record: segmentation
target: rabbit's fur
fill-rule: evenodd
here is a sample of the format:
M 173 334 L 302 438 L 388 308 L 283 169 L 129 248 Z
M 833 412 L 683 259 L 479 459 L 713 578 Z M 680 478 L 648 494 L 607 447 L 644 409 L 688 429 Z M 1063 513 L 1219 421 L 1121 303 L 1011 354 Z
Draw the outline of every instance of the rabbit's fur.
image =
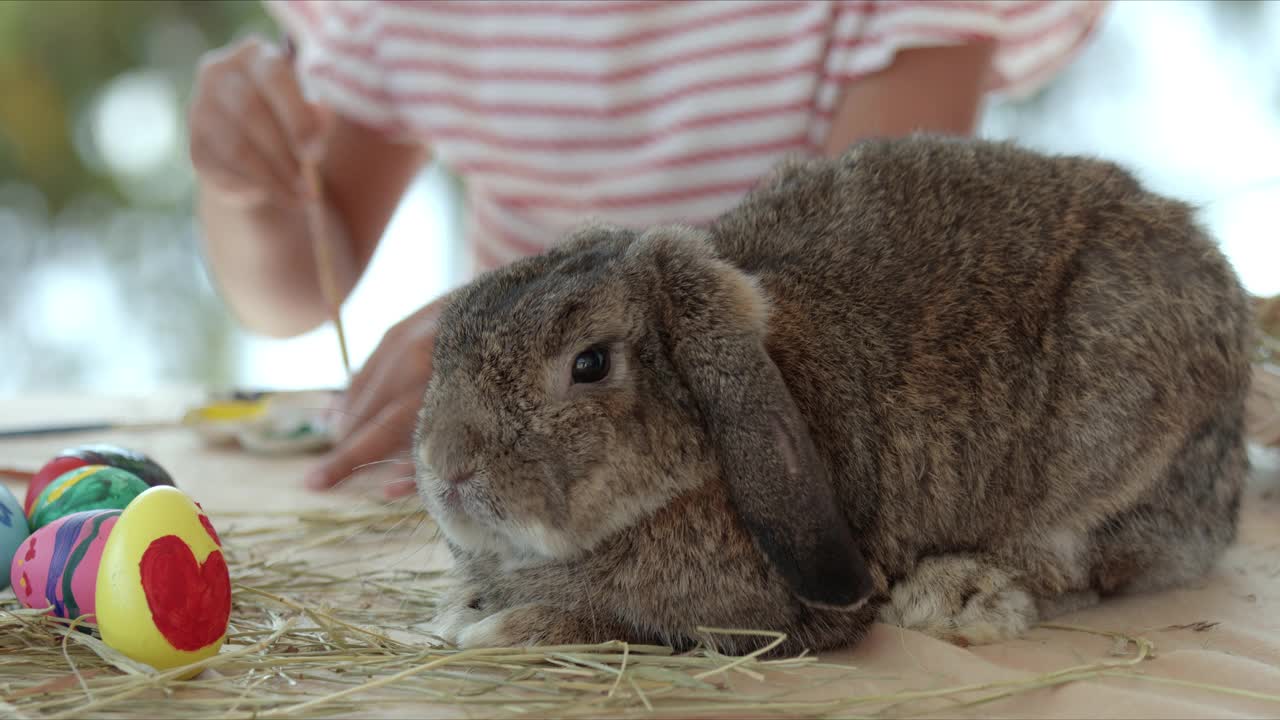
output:
M 877 618 L 964 644 L 1012 637 L 1040 620 L 1115 593 L 1177 587 L 1200 579 L 1233 539 L 1247 462 L 1242 423 L 1252 345 L 1249 305 L 1234 272 L 1184 204 L 1147 192 L 1120 166 L 1092 159 L 1038 154 L 1007 143 L 920 137 L 859 143 L 838 159 L 786 162 L 739 205 L 707 228 L 585 226 L 556 249 L 482 276 L 454 293 L 443 314 L 417 437 L 419 491 L 449 541 L 460 581 L 435 621 L 438 634 L 463 646 L 584 643 L 620 639 L 688 645 L 701 639 L 698 626 L 785 632 L 784 652 L 849 645 Z M 609 348 L 612 367 L 603 382 L 571 383 L 573 359 L 592 345 Z M 719 635 L 713 641 L 726 652 L 753 650 L 769 638 Z

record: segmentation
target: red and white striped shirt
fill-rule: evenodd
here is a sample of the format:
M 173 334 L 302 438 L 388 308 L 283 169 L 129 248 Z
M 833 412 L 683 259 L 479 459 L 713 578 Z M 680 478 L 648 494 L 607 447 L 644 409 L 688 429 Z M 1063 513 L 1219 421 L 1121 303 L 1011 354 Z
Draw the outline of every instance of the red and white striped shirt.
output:
M 887 66 L 901 48 L 956 44 L 976 38 L 994 39 L 997 46 L 989 91 L 1023 93 L 1038 87 L 1069 61 L 1089 34 L 1105 2 L 858 0 L 844 1 L 772 0 L 535 0 L 523 2 L 376 0 L 268 0 L 268 6 L 298 45 L 298 69 L 308 96 L 359 122 L 429 144 L 435 157 L 465 177 L 468 196 L 467 236 L 479 271 L 549 248 L 569 228 L 592 216 L 635 227 L 665 222 L 705 223 L 734 205 L 769 168 L 787 154 L 816 154 L 823 144 L 841 86 Z

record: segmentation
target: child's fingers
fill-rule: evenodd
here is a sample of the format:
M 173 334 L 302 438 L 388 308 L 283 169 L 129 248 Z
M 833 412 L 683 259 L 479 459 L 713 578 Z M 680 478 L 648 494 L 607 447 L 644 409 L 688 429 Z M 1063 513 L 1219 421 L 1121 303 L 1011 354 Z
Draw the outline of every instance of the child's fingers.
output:
M 271 183 L 274 187 L 289 193 L 298 186 L 300 168 L 295 155 L 291 149 L 291 141 L 279 124 L 275 114 L 257 86 L 243 73 L 232 71 L 223 75 L 213 92 L 213 97 L 224 117 L 234 118 L 236 122 L 220 123 L 217 132 L 227 136 L 224 141 L 234 144 L 235 152 L 233 161 L 239 163 L 251 162 L 251 156 L 262 159 L 262 163 L 254 163 L 254 167 L 266 166 L 269 170 Z
M 224 193 L 247 199 L 264 199 L 290 192 L 289 186 L 283 184 L 266 159 L 256 152 L 246 147 L 247 141 L 243 135 L 220 132 L 205 132 L 193 127 L 190 143 L 190 154 L 193 165 L 202 180 L 214 183 Z M 202 122 L 210 123 L 226 123 L 220 111 L 210 110 Z
M 308 154 L 315 154 L 324 138 L 324 118 L 319 109 L 307 102 L 289 57 L 275 47 L 267 47 L 252 58 L 249 69 L 249 76 L 286 136 L 291 150 L 295 157 L 302 159 Z
M 361 369 L 352 380 L 343 398 L 336 424 L 339 436 L 345 435 L 353 423 L 376 412 L 382 407 L 396 400 L 406 399 L 419 404 L 431 374 L 437 309 L 433 303 L 407 317 L 389 330 Z
M 265 47 L 264 40 L 250 38 L 235 45 L 205 54 L 199 67 L 189 114 L 192 162 L 201 179 L 213 181 L 223 189 L 238 194 L 245 192 L 270 196 L 283 192 L 292 194 L 297 185 L 297 170 L 290 168 L 293 156 L 273 114 L 248 76 L 249 61 Z
M 371 388 L 385 381 L 387 375 L 391 370 L 406 338 L 402 329 L 408 323 L 407 318 L 391 328 L 380 340 L 378 345 L 351 379 L 335 410 L 335 430 L 339 437 L 347 435 L 352 425 L 360 419 L 370 406 Z
M 323 489 L 330 488 L 344 481 L 358 469 L 369 464 L 385 460 L 406 449 L 411 445 L 413 424 L 418 404 L 415 399 L 390 404 L 369 421 L 360 423 L 352 433 L 345 439 L 315 468 L 304 479 L 304 484 L 311 489 Z
M 335 411 L 334 426 L 337 436 L 342 439 L 351 434 L 363 419 L 371 415 L 387 404 L 386 399 L 391 393 L 391 384 L 395 377 L 396 367 L 395 359 L 402 353 L 400 337 L 389 332 L 383 339 L 351 381 L 343 395 L 341 404 Z
M 215 185 L 222 192 L 250 202 L 267 199 L 267 193 L 260 188 L 254 187 L 251 179 L 235 167 L 224 162 L 207 137 L 193 134 L 190 139 L 189 152 L 192 164 L 196 169 L 202 181 Z

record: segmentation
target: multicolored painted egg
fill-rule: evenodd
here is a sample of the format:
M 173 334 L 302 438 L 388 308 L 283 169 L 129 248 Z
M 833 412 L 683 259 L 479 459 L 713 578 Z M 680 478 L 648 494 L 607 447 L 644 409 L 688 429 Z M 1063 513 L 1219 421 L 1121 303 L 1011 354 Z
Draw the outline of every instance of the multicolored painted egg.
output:
M 6 486 L 0 484 L 0 574 L 0 590 L 4 590 L 9 584 L 11 562 L 20 545 L 29 537 L 27 520 L 17 499 Z
M 68 619 L 94 615 L 98 571 L 105 544 L 122 511 L 118 510 L 94 510 L 75 513 L 59 518 L 35 531 L 20 547 L 13 561 L 10 577 L 15 594 L 23 606 L 34 609 L 51 608 L 51 614 Z
M 145 482 L 149 486 L 175 486 L 174 482 L 166 470 L 145 454 L 127 448 L 105 443 L 93 443 L 64 449 L 37 472 L 30 482 L 23 509 L 25 515 L 30 518 L 36 501 L 45 488 L 60 476 L 71 470 L 90 465 L 104 465 L 129 471 Z
M 148 489 L 146 483 L 129 471 L 102 465 L 88 465 L 65 473 L 44 489 L 32 509 L 28 524 L 33 533 L 57 519 L 80 511 L 110 509 L 123 509 L 135 498 Z
M 103 641 L 130 658 L 161 670 L 182 666 L 215 655 L 225 641 L 231 612 L 231 588 L 229 572 L 216 531 L 199 505 L 175 487 L 154 487 L 143 492 L 124 511 L 106 543 L 97 580 L 97 619 Z

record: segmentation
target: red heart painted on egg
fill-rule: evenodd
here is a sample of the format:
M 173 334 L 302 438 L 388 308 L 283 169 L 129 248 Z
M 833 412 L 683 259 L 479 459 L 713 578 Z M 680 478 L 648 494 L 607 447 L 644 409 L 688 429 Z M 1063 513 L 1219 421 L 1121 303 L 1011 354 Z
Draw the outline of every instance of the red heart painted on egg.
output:
M 156 627 L 174 648 L 184 651 L 196 651 L 218 640 L 226 631 L 231 609 L 231 591 L 227 566 L 220 550 L 210 553 L 202 565 L 197 562 L 189 546 L 177 535 L 167 535 L 154 540 L 144 553 L 140 563 L 141 582 Z
M 210 537 L 219 548 L 222 544 L 218 535 L 207 516 L 201 514 L 199 516 L 199 520 Z

